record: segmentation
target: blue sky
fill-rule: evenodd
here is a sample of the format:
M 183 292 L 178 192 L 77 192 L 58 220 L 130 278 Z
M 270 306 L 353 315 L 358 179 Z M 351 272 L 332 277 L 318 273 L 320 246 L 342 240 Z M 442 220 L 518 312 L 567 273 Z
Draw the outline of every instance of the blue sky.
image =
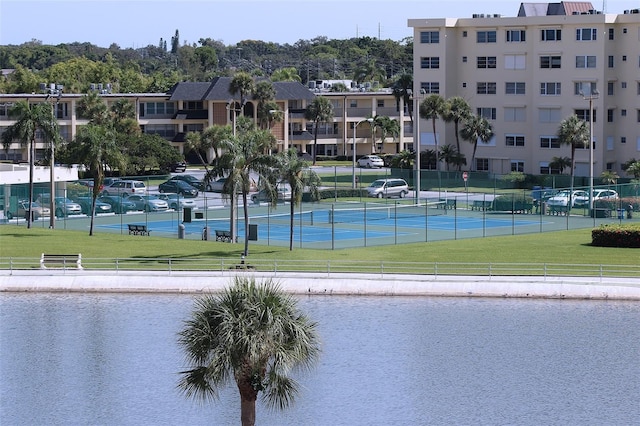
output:
M 498 13 L 504 16 L 516 16 L 521 1 L 517 0 L 333 0 L 315 1 L 293 0 L 95 0 L 0 0 L 0 45 L 19 44 L 36 39 L 48 44 L 87 42 L 103 47 L 116 43 L 122 48 L 139 48 L 150 44 L 157 45 L 161 37 L 169 42 L 177 29 L 180 35 L 180 42 L 197 43 L 200 38 L 212 38 L 230 46 L 247 39 L 293 44 L 299 40 L 309 40 L 323 35 L 331 39 L 345 39 L 358 36 L 377 37 L 399 41 L 412 34 L 406 23 L 408 19 L 456 17 L 470 17 L 474 13 Z M 606 13 L 621 13 L 627 9 L 640 8 L 640 0 L 606 0 Z M 603 0 L 594 0 L 594 9 L 603 10 Z

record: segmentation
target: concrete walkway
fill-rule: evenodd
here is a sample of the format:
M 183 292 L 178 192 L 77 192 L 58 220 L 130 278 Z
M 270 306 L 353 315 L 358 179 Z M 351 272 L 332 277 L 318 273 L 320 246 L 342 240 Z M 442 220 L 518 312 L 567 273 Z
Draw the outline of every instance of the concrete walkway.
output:
M 74 270 L 4 270 L 0 271 L 0 292 L 59 292 L 200 293 L 219 290 L 227 286 L 235 276 L 251 276 L 259 280 L 272 279 L 278 282 L 283 290 L 296 294 L 430 296 L 499 297 L 530 298 L 626 300 L 640 300 L 640 279 L 627 278 L 581 277 L 463 276 L 391 274 L 303 273 L 236 271 L 194 272 Z

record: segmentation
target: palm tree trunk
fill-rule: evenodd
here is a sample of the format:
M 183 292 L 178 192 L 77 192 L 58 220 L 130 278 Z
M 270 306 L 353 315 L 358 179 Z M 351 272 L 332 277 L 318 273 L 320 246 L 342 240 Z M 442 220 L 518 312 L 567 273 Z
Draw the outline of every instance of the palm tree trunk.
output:
M 292 185 L 291 201 L 290 204 L 290 228 L 289 247 L 291 252 L 293 248 L 293 240 L 294 222 L 294 218 L 295 208 L 293 200 L 297 198 L 297 194 L 294 194 L 294 190 Z
M 436 164 L 436 169 L 438 172 L 439 168 L 439 158 L 438 145 L 436 131 L 436 122 L 434 117 L 432 120 L 432 124 L 434 139 L 435 146 Z
M 245 228 L 245 240 L 244 257 L 248 256 L 249 236 L 249 216 L 248 207 L 247 192 L 243 189 L 242 195 L 243 201 L 244 218 Z
M 471 170 L 475 171 L 475 166 L 474 161 L 476 153 L 477 147 L 477 138 L 475 142 L 474 141 L 473 149 L 470 166 Z
M 33 215 L 32 208 L 32 203 L 34 195 L 34 173 L 35 151 L 35 131 L 29 148 L 30 152 L 29 157 L 29 192 L 27 222 L 27 229 L 31 228 L 32 224 Z M 54 212 L 50 210 L 50 215 L 54 215 Z M 53 197 L 53 194 L 50 196 Z

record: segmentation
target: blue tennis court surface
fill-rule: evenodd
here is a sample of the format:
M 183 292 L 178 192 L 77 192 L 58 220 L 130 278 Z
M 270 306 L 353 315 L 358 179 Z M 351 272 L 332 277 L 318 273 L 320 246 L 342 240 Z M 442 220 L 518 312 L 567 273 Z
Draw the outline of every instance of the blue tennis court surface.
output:
M 467 231 L 540 225 L 540 220 L 517 220 L 486 217 L 467 217 L 450 214 L 446 215 L 397 217 L 368 219 L 367 222 L 341 222 L 345 218 L 332 218 L 330 210 L 313 211 L 312 217 L 306 213 L 294 219 L 294 240 L 312 243 L 352 240 L 378 238 L 393 238 L 414 233 L 418 230 L 439 231 Z M 258 241 L 288 241 L 290 231 L 288 217 L 285 221 L 283 215 L 257 218 L 249 222 L 257 225 Z M 208 239 L 215 239 L 215 230 L 229 230 L 229 219 L 221 219 L 197 220 L 184 224 L 185 238 L 200 239 L 206 226 L 212 234 Z M 176 220 L 148 220 L 129 223 L 145 224 L 153 236 L 177 236 L 180 222 Z M 128 233 L 128 225 L 124 224 L 99 225 L 100 228 L 118 231 L 124 234 Z M 245 236 L 244 221 L 238 220 L 238 235 L 241 239 Z

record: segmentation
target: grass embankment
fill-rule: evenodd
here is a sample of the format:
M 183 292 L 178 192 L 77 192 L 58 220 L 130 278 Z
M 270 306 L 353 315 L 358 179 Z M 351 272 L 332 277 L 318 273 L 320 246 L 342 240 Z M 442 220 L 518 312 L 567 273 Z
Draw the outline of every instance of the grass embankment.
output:
M 308 261 L 310 265 L 321 265 L 327 261 L 340 260 L 375 262 L 441 262 L 464 263 L 535 263 L 596 265 L 600 264 L 637 266 L 640 261 L 640 252 L 636 249 L 607 248 L 591 246 L 591 229 L 575 230 L 533 234 L 383 246 L 334 250 L 295 249 L 290 252 L 288 248 L 250 244 L 249 250 L 250 258 L 268 260 L 277 259 Z M 87 232 L 6 226 L 0 226 L 0 258 L 39 258 L 42 252 L 54 254 L 82 253 L 83 258 L 162 258 L 185 259 L 189 258 L 212 259 L 220 258 L 239 259 L 245 244 L 232 244 L 209 241 L 182 240 L 157 237 L 147 237 L 101 233 L 89 236 Z

